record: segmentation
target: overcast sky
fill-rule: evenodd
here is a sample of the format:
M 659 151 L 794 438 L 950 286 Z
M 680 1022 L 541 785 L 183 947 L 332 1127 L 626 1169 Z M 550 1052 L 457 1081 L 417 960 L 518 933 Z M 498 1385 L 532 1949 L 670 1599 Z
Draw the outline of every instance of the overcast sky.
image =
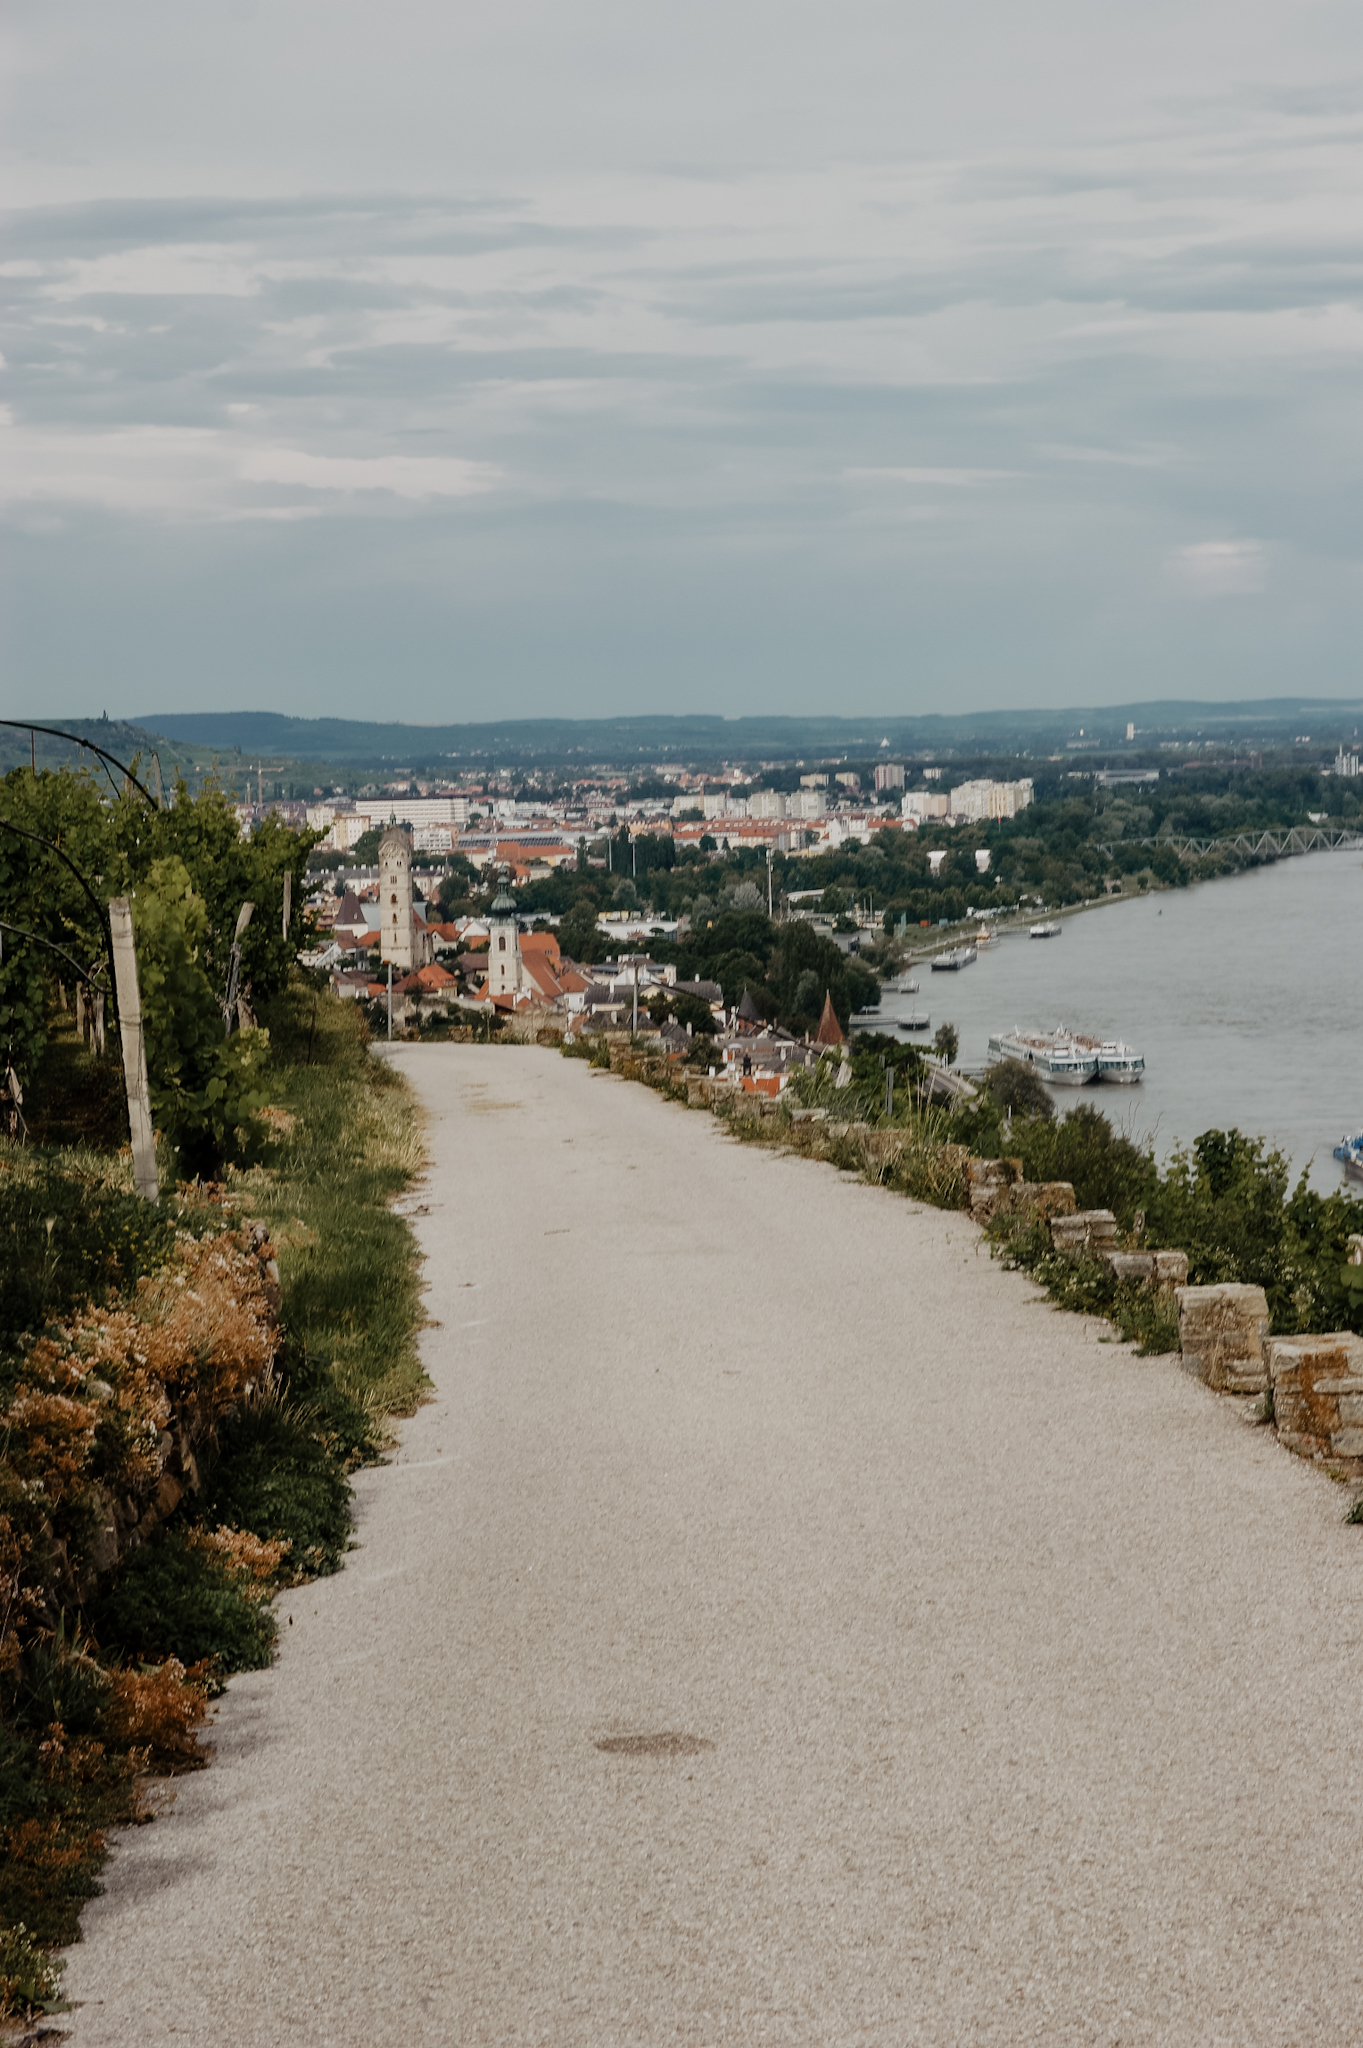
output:
M 5 0 L 0 121 L 5 319 L 0 466 L 0 696 L 17 712 L 255 707 L 420 719 L 638 710 L 902 712 L 1159 697 L 1357 692 L 1363 608 L 1360 425 L 1363 318 L 1363 8 L 1256 0 L 939 4 L 499 0 L 498 6 L 338 0 Z

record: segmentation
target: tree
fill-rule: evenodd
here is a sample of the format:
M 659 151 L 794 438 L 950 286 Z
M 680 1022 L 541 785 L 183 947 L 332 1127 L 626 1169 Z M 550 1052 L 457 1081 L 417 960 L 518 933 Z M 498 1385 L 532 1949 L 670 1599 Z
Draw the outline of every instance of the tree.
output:
M 954 1065 L 959 1049 L 959 1036 L 956 1026 L 946 1021 L 937 1030 L 934 1036 L 934 1046 L 947 1066 Z
M 990 1093 L 1001 1108 L 1016 1116 L 1053 1119 L 1055 1112 L 1051 1098 L 1041 1078 L 1029 1064 L 1019 1059 L 1011 1058 L 1002 1061 L 990 1069 L 985 1081 Z
M 268 1033 L 252 1030 L 225 1037 L 223 1011 L 201 960 L 209 920 L 203 900 L 195 891 L 184 863 L 174 856 L 154 863 L 132 897 L 153 1120 L 179 1154 L 180 1177 L 216 1177 L 225 1160 L 243 1160 L 259 1149 L 262 1133 L 253 1120 L 267 1098 L 255 1088 L 268 1043 Z

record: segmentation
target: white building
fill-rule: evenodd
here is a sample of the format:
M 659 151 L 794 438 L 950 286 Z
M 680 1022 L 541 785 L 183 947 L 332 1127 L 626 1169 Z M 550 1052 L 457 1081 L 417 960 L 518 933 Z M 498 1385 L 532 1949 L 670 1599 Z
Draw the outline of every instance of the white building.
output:
M 1031 780 L 1003 783 L 982 778 L 954 787 L 949 794 L 950 815 L 969 821 L 994 820 L 1013 817 L 1032 803 L 1033 785 Z
M 414 835 L 414 847 L 416 851 L 440 853 L 449 853 L 453 851 L 457 840 L 457 832 L 447 824 L 432 824 L 417 828 Z
M 788 813 L 787 797 L 783 792 L 771 790 L 755 790 L 748 801 L 748 815 L 756 819 L 784 819 Z
M 905 783 L 905 770 L 904 765 L 884 762 L 876 765 L 874 773 L 874 785 L 877 792 L 895 789 L 903 790 Z
M 949 799 L 943 794 L 918 790 L 906 792 L 901 802 L 901 811 L 904 818 L 918 820 L 930 818 L 944 818 L 949 815 L 950 807 Z
M 790 797 L 786 816 L 806 820 L 816 820 L 825 816 L 827 807 L 825 792 L 827 777 L 823 781 L 823 787 L 803 787 Z

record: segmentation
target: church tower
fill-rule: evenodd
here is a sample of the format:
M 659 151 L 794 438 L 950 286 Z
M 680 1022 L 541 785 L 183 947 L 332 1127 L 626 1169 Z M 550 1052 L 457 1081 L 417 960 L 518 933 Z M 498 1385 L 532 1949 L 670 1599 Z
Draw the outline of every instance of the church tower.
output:
M 394 824 L 385 831 L 379 847 L 379 869 L 381 924 L 381 960 L 393 966 L 395 976 L 409 974 L 415 965 L 412 878 L 412 845 L 408 834 Z
M 500 870 L 500 887 L 488 913 L 489 939 L 489 958 L 487 992 L 489 997 L 516 996 L 521 989 L 523 974 L 515 903 L 510 890 L 508 869 Z

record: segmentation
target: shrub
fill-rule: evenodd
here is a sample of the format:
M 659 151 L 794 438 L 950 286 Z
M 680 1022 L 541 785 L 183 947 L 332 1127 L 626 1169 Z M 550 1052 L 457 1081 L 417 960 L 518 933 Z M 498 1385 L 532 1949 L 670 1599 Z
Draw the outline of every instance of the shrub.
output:
M 350 1528 L 350 1489 L 341 1470 L 320 1412 L 267 1399 L 242 1411 L 224 1431 L 221 1456 L 207 1482 L 205 1516 L 262 1538 L 287 1543 L 292 1573 L 327 1573 L 338 1569 L 348 1544 Z
M 1148 1208 L 1159 1181 L 1151 1152 L 1115 1132 L 1107 1118 L 1092 1105 L 1082 1104 L 1056 1123 L 1037 1116 L 1015 1124 L 1009 1149 L 1023 1160 L 1025 1178 L 1036 1181 L 1068 1181 L 1073 1184 L 1079 1209 L 1111 1208 L 1123 1228 L 1130 1229 L 1139 1210 Z
M 150 1669 L 127 1669 L 110 1672 L 103 1720 L 111 1740 L 124 1750 L 137 1750 L 145 1757 L 147 1768 L 162 1775 L 202 1767 L 208 1760 L 196 1737 L 207 1710 L 208 1686 L 203 1665 L 188 1671 L 179 1659 L 173 1657 Z
M 225 1672 L 264 1668 L 270 1661 L 277 1630 L 273 1617 L 241 1582 L 241 1575 L 220 1557 L 179 1529 L 169 1532 L 159 1544 L 137 1551 L 125 1566 L 115 1586 L 92 1608 L 91 1622 L 105 1654 L 118 1653 L 136 1663 L 175 1657 L 184 1665 L 210 1664 Z
M 1049 1092 L 1040 1077 L 1027 1062 L 1010 1057 L 1001 1061 L 990 1069 L 986 1077 L 986 1088 L 998 1106 L 1015 1117 L 1039 1117 L 1047 1121 L 1054 1121 L 1055 1111 Z
M 61 1963 L 46 1954 L 34 1941 L 21 1921 L 16 1927 L 0 1927 L 0 2016 L 26 2018 L 57 2001 Z

